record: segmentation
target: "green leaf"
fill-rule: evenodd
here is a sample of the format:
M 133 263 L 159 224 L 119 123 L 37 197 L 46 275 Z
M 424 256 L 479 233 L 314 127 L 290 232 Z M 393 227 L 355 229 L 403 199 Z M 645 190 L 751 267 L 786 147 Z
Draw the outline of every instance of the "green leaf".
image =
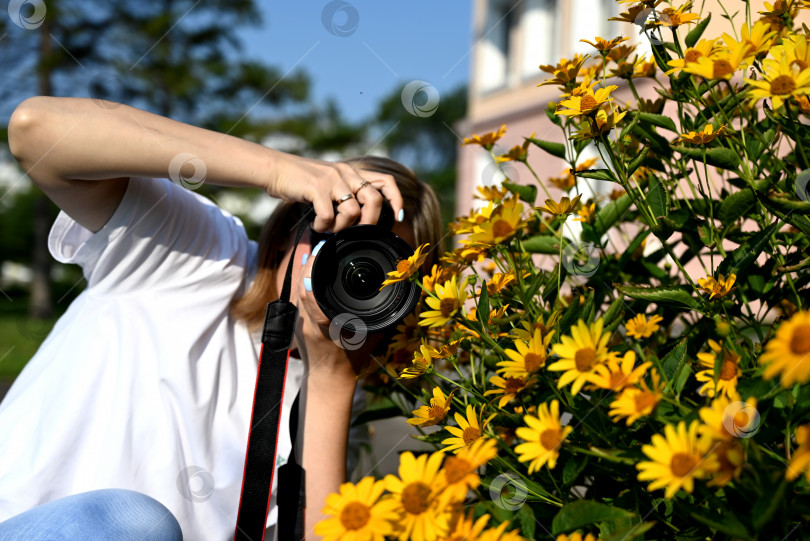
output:
M 665 376 L 668 382 L 668 388 L 675 390 L 676 394 L 680 394 L 682 389 L 675 389 L 673 385 L 673 381 L 682 369 L 687 359 L 687 339 L 683 339 L 678 345 L 665 355 L 661 361 L 661 365 Z
M 503 186 L 512 193 L 518 195 L 520 199 L 532 205 L 535 203 L 537 195 L 537 187 L 533 185 L 524 185 L 513 183 L 509 181 L 504 181 Z
M 706 18 L 702 20 L 686 35 L 685 39 L 685 43 L 687 47 L 694 47 L 699 40 L 709 23 L 711 19 L 711 13 L 709 13 Z
M 576 459 L 570 459 L 566 461 L 563 469 L 562 484 L 567 486 L 572 484 L 578 478 L 589 462 L 589 458 L 587 456 L 583 456 Z
M 625 303 L 621 297 L 617 297 L 610 305 L 607 311 L 603 314 L 602 318 L 604 322 L 608 324 L 612 322 L 615 318 L 619 316 L 622 308 Z
M 659 127 L 666 129 L 673 132 L 678 133 L 678 130 L 673 120 L 669 117 L 664 115 L 642 112 L 638 113 L 641 122 L 647 123 Z
M 616 183 L 620 183 L 609 169 L 589 169 L 587 170 L 579 171 L 575 171 L 573 175 L 580 177 L 591 179 L 608 181 Z
M 549 235 L 537 235 L 524 240 L 520 243 L 525 251 L 531 253 L 554 254 L 559 254 L 560 250 L 560 237 Z M 567 243 L 563 238 L 563 249 Z
M 646 157 L 649 151 L 649 147 L 644 146 L 640 154 L 639 154 L 628 164 L 626 173 L 628 178 L 635 172 L 642 163 Z
M 720 147 L 704 150 L 697 148 L 688 148 L 680 146 L 673 146 L 672 148 L 681 154 L 697 161 L 704 162 L 704 151 L 705 153 L 705 163 L 712 166 L 732 171 L 737 171 L 740 163 L 739 157 L 737 153 L 730 149 Z
M 614 283 L 614 287 L 621 293 L 629 297 L 639 300 L 668 304 L 680 305 L 694 310 L 698 310 L 700 306 L 700 300 L 691 295 L 691 289 L 685 286 L 651 287 L 635 286 L 623 285 Z
M 536 146 L 557 157 L 564 159 L 566 158 L 566 152 L 565 145 L 561 143 L 557 143 L 535 138 L 525 138 L 529 141 Z
M 650 180 L 648 192 L 646 195 L 647 204 L 649 205 L 654 217 L 658 218 L 659 217 L 668 215 L 669 203 L 668 193 L 665 187 L 658 180 L 657 176 L 652 176 Z
M 733 513 L 726 513 L 721 516 L 714 516 L 712 517 L 692 512 L 691 516 L 700 522 L 720 532 L 735 538 L 750 539 L 751 537 L 744 524 L 737 519 Z
M 536 520 L 532 509 L 530 505 L 523 505 L 516 514 L 521 535 L 527 539 L 534 539 L 535 535 Z
M 487 280 L 483 281 L 477 309 L 477 313 L 479 321 L 486 327 L 488 325 L 490 306 L 487 287 L 486 281 Z
M 596 232 L 597 238 L 601 238 L 628 210 L 632 204 L 632 200 L 629 194 L 625 194 L 601 208 L 597 213 L 594 222 L 594 228 Z
M 773 224 L 758 232 L 734 250 L 722 261 L 718 267 L 718 272 L 727 276 L 732 273 L 739 274 L 755 261 L 768 245 L 773 235 L 779 228 L 781 221 L 777 219 Z
M 636 514 L 626 510 L 614 507 L 594 501 L 588 500 L 580 500 L 564 505 L 554 518 L 552 522 L 552 535 L 557 535 L 575 530 L 588 525 L 595 524 L 606 521 L 611 521 L 635 518 Z
M 641 522 L 628 528 L 623 528 L 618 530 L 607 536 L 600 536 L 605 541 L 630 541 L 644 534 L 657 524 L 654 522 Z
M 717 217 L 723 224 L 728 225 L 746 214 L 749 209 L 755 204 L 756 198 L 752 190 L 748 188 L 733 193 L 723 199 L 720 205 L 719 212 Z

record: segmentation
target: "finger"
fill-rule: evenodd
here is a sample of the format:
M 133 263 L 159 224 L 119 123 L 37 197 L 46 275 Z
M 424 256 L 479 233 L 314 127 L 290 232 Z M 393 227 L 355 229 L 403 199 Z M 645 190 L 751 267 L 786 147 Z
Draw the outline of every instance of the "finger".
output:
M 320 193 L 311 199 L 316 215 L 316 216 L 313 222 L 313 228 L 319 232 L 324 232 L 330 230 L 334 224 L 335 218 L 335 214 L 330 195 L 326 193 Z
M 396 221 L 401 222 L 404 218 L 404 201 L 402 196 L 393 177 L 389 175 L 385 175 L 386 178 L 382 179 L 382 182 L 375 182 L 375 187 L 380 191 L 384 198 L 388 200 L 393 210 Z
M 361 215 L 361 210 L 360 205 L 350 188 L 346 187 L 344 192 L 344 187 L 337 188 L 333 199 L 338 202 L 337 209 L 332 231 L 336 232 L 346 228 L 354 224 Z M 345 199 L 347 195 L 351 195 L 351 198 Z
M 315 257 L 311 256 L 307 260 L 302 271 L 303 278 L 300 282 L 299 287 L 299 299 L 300 305 L 312 320 L 319 325 L 329 325 L 329 320 L 319 307 L 314 297 L 312 282 L 312 267 Z
M 383 202 L 383 196 L 370 181 L 362 181 L 368 184 L 362 185 L 357 191 L 355 196 L 361 205 L 361 215 L 360 224 L 377 224 L 379 220 Z

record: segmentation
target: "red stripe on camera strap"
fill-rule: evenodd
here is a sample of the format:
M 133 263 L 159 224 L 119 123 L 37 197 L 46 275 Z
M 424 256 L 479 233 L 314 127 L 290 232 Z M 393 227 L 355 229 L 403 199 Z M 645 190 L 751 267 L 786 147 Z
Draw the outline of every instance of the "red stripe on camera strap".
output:
M 256 541 L 264 539 L 276 459 L 281 417 L 281 412 L 287 368 L 298 311 L 297 307 L 289 301 L 290 297 L 293 264 L 297 245 L 307 224 L 303 219 L 296 234 L 291 257 L 287 267 L 283 288 L 279 300 L 268 304 L 262 335 L 262 343 L 256 381 L 236 528 L 234 536 L 234 541 Z M 286 518 L 279 512 L 279 541 L 303 539 L 303 469 L 293 462 L 292 466 L 298 470 L 294 475 L 280 475 L 277 501 L 281 502 L 282 489 L 281 485 L 282 477 L 291 480 L 285 491 L 297 493 L 298 512 Z

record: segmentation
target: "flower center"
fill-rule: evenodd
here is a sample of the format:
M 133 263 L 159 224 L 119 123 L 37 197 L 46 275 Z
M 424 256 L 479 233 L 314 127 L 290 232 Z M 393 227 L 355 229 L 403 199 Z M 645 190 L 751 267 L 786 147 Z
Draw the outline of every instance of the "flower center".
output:
M 550 451 L 556 449 L 560 443 L 562 439 L 562 433 L 560 429 L 554 428 L 550 428 L 543 431 L 540 435 L 540 443 L 545 449 Z
M 452 455 L 451 457 L 447 458 L 444 464 L 445 475 L 448 483 L 452 484 L 462 480 L 472 469 L 472 465 L 466 460 Z
M 699 58 L 704 55 L 699 51 L 694 49 L 690 49 L 685 53 L 685 57 L 684 59 L 686 63 L 697 62 Z
M 804 355 L 810 352 L 810 325 L 806 324 L 802 324 L 794 328 L 790 343 L 790 350 L 796 355 Z
M 445 298 L 440 301 L 440 310 L 442 317 L 450 317 L 455 311 L 457 307 L 456 299 L 452 298 Z
M 627 379 L 627 375 L 622 372 L 613 372 L 610 377 L 609 384 L 611 390 L 616 390 L 620 389 L 624 386 Z
M 402 273 L 407 273 L 410 269 L 410 262 L 406 259 L 402 259 L 404 260 L 400 260 L 397 264 L 397 272 Z
M 510 223 L 501 219 L 499 219 L 493 223 L 493 227 L 492 229 L 494 238 L 498 238 L 505 237 L 511 234 L 513 229 Z
M 685 453 L 680 452 L 674 454 L 671 459 L 670 468 L 674 476 L 679 477 L 684 477 L 690 473 L 697 464 L 697 460 L 693 457 Z
M 463 442 L 464 440 L 465 445 L 469 445 L 474 442 L 481 437 L 481 433 L 479 429 L 471 426 L 464 430 L 462 436 Z
M 731 63 L 724 59 L 719 59 L 714 62 L 713 67 L 713 74 L 714 78 L 722 78 L 734 72 L 734 68 L 732 67 Z
M 426 484 L 417 481 L 411 483 L 405 487 L 402 493 L 401 500 L 403 506 L 406 512 L 413 514 L 420 514 L 424 512 L 428 509 L 429 505 L 430 488 Z
M 369 521 L 371 515 L 368 506 L 362 503 L 354 501 L 347 504 L 343 509 L 340 516 L 340 521 L 347 530 L 358 530 L 365 526 Z
M 737 376 L 737 363 L 728 359 L 723 362 L 719 378 L 723 380 L 730 380 Z
M 437 420 L 441 420 L 446 414 L 444 407 L 437 405 L 432 405 L 428 410 L 428 414 L 431 419 Z
M 795 82 L 792 77 L 785 75 L 780 75 L 771 81 L 770 90 L 772 95 L 786 95 L 791 94 L 795 90 L 796 86 Z
M 580 104 L 580 110 L 584 113 L 588 112 L 596 108 L 599 104 L 594 97 L 589 95 L 586 95 L 582 97 Z
M 577 370 L 581 372 L 586 372 L 591 370 L 595 360 L 595 350 L 592 348 L 581 348 L 576 351 L 575 356 L 575 365 Z
M 507 394 L 515 394 L 519 392 L 523 387 L 526 383 L 524 379 L 520 378 L 512 377 L 507 377 L 505 384 L 505 390 Z
M 637 412 L 642 413 L 653 408 L 658 402 L 657 397 L 652 393 L 648 391 L 642 391 L 635 396 L 634 400 Z
M 535 372 L 542 366 L 544 362 L 544 358 L 540 355 L 536 353 L 530 352 L 524 356 L 524 364 L 526 371 L 531 372 Z

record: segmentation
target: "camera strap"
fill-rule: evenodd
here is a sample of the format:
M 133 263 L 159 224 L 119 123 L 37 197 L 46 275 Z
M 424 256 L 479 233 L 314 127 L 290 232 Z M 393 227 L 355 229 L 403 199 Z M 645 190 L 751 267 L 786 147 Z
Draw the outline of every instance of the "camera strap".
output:
M 281 293 L 280 298 L 268 304 L 262 335 L 262 342 L 249 431 L 241 492 L 234 541 L 256 541 L 264 539 L 277 454 L 278 439 L 281 421 L 281 410 L 288 363 L 298 312 L 297 307 L 289 301 L 290 297 L 293 265 L 297 246 L 308 223 L 302 220 L 296 234 Z M 279 473 L 278 503 L 282 501 L 281 481 L 285 481 L 284 498 L 289 504 L 295 502 L 298 508 L 295 514 L 279 512 L 279 540 L 303 540 L 303 518 L 305 498 L 303 491 L 303 469 L 293 461 L 281 468 L 286 471 Z M 289 502 L 291 493 L 298 496 Z

